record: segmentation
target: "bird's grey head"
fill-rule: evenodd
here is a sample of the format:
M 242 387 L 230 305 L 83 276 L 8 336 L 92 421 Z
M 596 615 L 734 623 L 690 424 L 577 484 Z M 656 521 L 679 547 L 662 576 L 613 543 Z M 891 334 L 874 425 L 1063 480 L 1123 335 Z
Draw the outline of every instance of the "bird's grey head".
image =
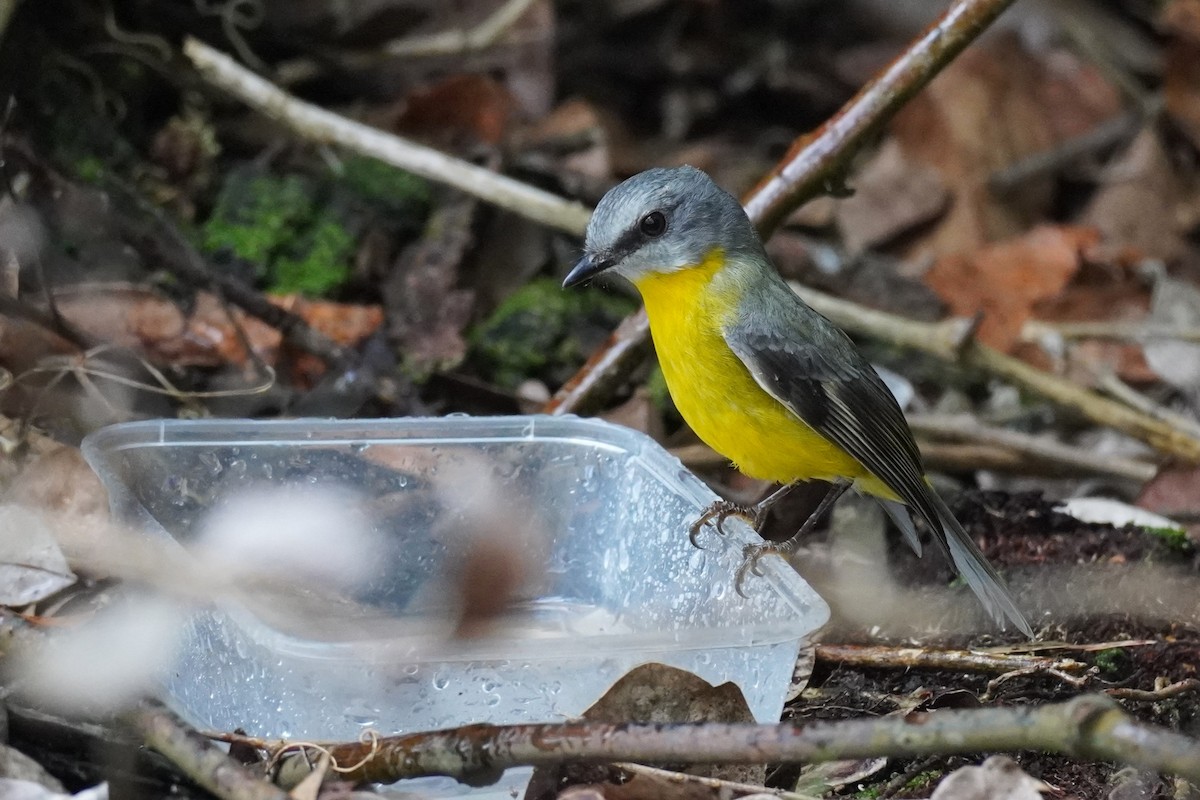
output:
M 634 281 L 648 274 L 673 272 L 701 264 L 717 247 L 732 255 L 761 252 L 761 243 L 738 200 L 715 184 L 706 173 L 692 166 L 673 168 L 654 168 L 635 175 L 613 188 L 602 198 L 588 225 L 583 258 L 576 264 L 564 282 L 564 286 L 572 286 L 609 270 Z

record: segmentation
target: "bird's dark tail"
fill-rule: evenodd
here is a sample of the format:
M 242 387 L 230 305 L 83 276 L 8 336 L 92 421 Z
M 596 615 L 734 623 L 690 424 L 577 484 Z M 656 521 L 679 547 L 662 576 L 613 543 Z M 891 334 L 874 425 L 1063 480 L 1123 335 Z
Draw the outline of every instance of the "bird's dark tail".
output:
M 1004 628 L 1008 621 L 1015 625 L 1023 634 L 1032 639 L 1034 634 L 1029 622 L 1018 608 L 1000 577 L 936 491 L 930 487 L 927 493 L 938 515 L 951 560 L 970 588 L 974 592 L 990 615 Z

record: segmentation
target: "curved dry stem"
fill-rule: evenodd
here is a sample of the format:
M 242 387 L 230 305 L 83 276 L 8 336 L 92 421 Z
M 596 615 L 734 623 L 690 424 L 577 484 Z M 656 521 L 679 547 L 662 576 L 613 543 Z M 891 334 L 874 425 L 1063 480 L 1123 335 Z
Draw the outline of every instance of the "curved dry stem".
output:
M 1200 742 L 1176 732 L 1136 721 L 1106 696 L 1084 695 L 1063 703 L 1033 707 L 970 709 L 795 725 L 709 724 L 625 724 L 579 723 L 505 726 L 475 725 L 444 731 L 379 739 L 375 756 L 347 779 L 388 783 L 411 777 L 443 774 L 474 785 L 492 783 L 506 767 L 623 761 L 683 763 L 748 763 L 811 762 L 886 756 L 902 757 L 1039 750 L 1088 759 L 1119 762 L 1200 781 Z M 309 771 L 304 756 L 285 757 L 280 766 L 280 782 L 291 786 Z M 354 743 L 324 747 L 340 764 L 360 762 L 368 745 Z
M 838 186 L 854 154 L 912 97 L 974 40 L 1014 0 L 955 0 L 950 8 L 881 73 L 849 101 L 822 127 L 797 139 L 785 157 L 744 200 L 746 211 L 765 239 L 786 215 L 803 203 Z M 619 385 L 632 368 L 628 358 L 593 357 L 547 404 L 547 413 L 585 413 L 602 405 L 613 386 Z M 644 309 L 640 309 L 622 323 L 623 338 L 605 345 L 597 354 L 612 350 L 635 353 L 647 346 L 649 331 Z
M 316 142 L 334 144 L 407 170 L 422 177 L 451 186 L 466 193 L 550 227 L 576 235 L 583 234 L 591 211 L 578 202 L 570 201 L 476 165 L 361 123 L 303 101 L 238 64 L 228 56 L 190 37 L 185 41 L 184 52 L 205 80 L 287 127 L 298 135 Z

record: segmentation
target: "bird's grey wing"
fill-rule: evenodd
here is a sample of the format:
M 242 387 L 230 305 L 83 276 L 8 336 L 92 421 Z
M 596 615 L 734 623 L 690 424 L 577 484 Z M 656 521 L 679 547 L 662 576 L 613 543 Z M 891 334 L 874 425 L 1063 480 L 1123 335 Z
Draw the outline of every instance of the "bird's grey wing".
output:
M 918 451 L 899 406 L 878 375 L 841 331 L 808 307 L 800 304 L 769 308 L 770 298 L 724 330 L 724 339 L 765 391 L 792 411 L 803 422 L 854 457 L 858 462 L 897 494 L 903 502 L 927 520 L 935 531 L 939 529 L 937 510 L 930 501 Z
M 773 284 L 768 290 L 747 299 L 746 312 L 723 331 L 725 340 L 763 389 L 821 435 L 841 447 L 893 491 L 931 527 L 936 542 L 994 618 L 1003 623 L 1006 617 L 1032 639 L 1032 630 L 1003 585 L 1003 581 L 942 500 L 926 483 L 920 455 L 902 412 L 886 385 L 845 334 L 793 295 L 786 286 Z M 910 528 L 900 527 L 910 544 L 916 539 Z

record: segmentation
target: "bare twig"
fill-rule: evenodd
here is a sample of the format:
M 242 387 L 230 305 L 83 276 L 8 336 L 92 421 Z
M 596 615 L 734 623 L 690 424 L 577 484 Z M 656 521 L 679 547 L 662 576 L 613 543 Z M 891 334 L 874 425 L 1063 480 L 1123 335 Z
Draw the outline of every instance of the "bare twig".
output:
M 783 800 L 816 800 L 810 795 L 804 795 L 779 789 L 672 771 L 630 762 L 617 762 L 613 766 L 635 775 L 643 775 L 668 785 L 682 786 L 692 784 L 711 790 L 714 796 L 723 797 L 731 796 L 735 793 L 748 794 L 760 798 L 774 797 Z
M 1029 319 L 1022 327 L 1020 337 L 1022 341 L 1037 342 L 1047 335 L 1059 336 L 1065 339 L 1097 339 L 1139 343 L 1161 340 L 1171 340 L 1195 343 L 1200 342 L 1200 328 L 1157 324 L 1140 321 L 1084 321 L 1050 322 Z
M 907 420 L 917 437 L 951 438 L 1001 450 L 1016 456 L 1016 467 L 1024 473 L 1061 476 L 1072 475 L 1103 475 L 1144 482 L 1153 478 L 1157 471 L 1156 465 L 1133 459 L 1108 456 L 1098 460 L 1094 451 L 1008 429 L 985 424 L 971 415 L 910 415 Z M 922 443 L 922 453 L 927 464 L 934 464 L 938 444 Z M 989 468 L 976 464 L 975 469 Z M 949 451 L 943 451 L 943 456 L 949 456 Z
M 424 36 L 403 38 L 384 45 L 382 50 L 387 56 L 409 58 L 446 55 L 458 55 L 483 50 L 493 45 L 523 17 L 537 0 L 508 0 L 494 12 L 475 27 L 465 30 L 460 28 Z
M 586 207 L 428 147 L 423 146 L 305 102 L 243 67 L 226 55 L 193 38 L 185 41 L 184 52 L 205 80 L 287 127 L 298 135 L 320 143 L 334 144 L 407 170 L 422 177 L 445 184 L 550 227 L 576 235 L 583 234 L 590 212 Z
M 851 157 L 888 120 L 1012 4 L 1013 0 L 956 0 L 904 53 L 862 89 L 819 129 L 798 139 L 783 159 L 755 189 L 745 203 L 747 212 L 765 234 L 769 234 L 793 209 L 838 185 Z
M 818 644 L 815 649 L 816 659 L 862 668 L 889 669 L 928 669 L 980 673 L 1001 674 L 1020 669 L 1056 669 L 1066 672 L 1081 672 L 1088 668 L 1087 664 L 1071 659 L 1055 659 L 1037 656 L 989 653 L 980 651 L 897 647 Z
M 1002 445 L 983 442 L 943 442 L 930 440 L 918 434 L 916 440 L 922 456 L 922 462 L 928 470 L 945 473 L 970 473 L 984 471 L 1028 477 L 1042 477 L 1061 478 L 1088 477 L 1114 478 L 1143 484 L 1157 473 L 1156 468 L 1143 462 L 1117 458 L 1113 464 L 1107 459 L 1097 461 L 1095 453 L 1080 449 L 1081 456 L 1090 456 L 1091 462 L 1058 462 Z
M 326 748 L 338 764 L 357 763 L 375 746 L 375 756 L 344 778 L 355 781 L 386 782 L 427 775 L 446 775 L 477 786 L 493 782 L 504 769 L 514 766 L 622 762 L 745 763 L 812 762 L 854 758 L 1042 750 L 1084 758 L 1124 763 L 1200 781 L 1200 742 L 1168 729 L 1141 723 L 1123 712 L 1112 700 L 1101 695 L 1084 695 L 1060 704 L 1030 707 L 945 710 L 909 715 L 802 724 L 612 724 L 583 722 L 505 726 L 476 725 L 437 732 L 384 738 L 376 742 L 335 745 Z M 280 764 L 279 781 L 292 786 L 308 772 L 311 761 L 299 754 L 286 757 Z
M 1196 692 L 1200 691 L 1200 679 L 1189 678 L 1161 686 L 1153 690 L 1143 690 L 1121 687 L 1111 688 L 1104 691 L 1106 695 L 1119 699 L 1140 702 L 1156 702 L 1174 697 L 1183 694 Z
M 1161 101 L 1151 102 L 1149 108 L 1131 110 L 1105 121 L 1081 135 L 1067 140 L 1050 150 L 1035 154 L 995 172 L 989 177 L 988 184 L 993 191 L 1002 194 L 1024 185 L 1031 181 L 1056 174 L 1088 157 L 1130 138 L 1161 110 Z
M 565 384 L 560 388 L 543 409 L 547 413 L 563 413 L 584 414 L 593 413 L 600 409 L 603 403 L 639 364 L 643 362 L 650 350 L 649 321 L 643 309 L 624 319 L 602 347 L 597 349 L 582 368 Z
M 908 99 L 923 87 L 1010 5 L 1013 0 L 955 0 L 947 11 L 899 57 L 847 103 L 821 128 L 796 140 L 786 156 L 744 200 L 747 213 L 765 238 L 792 209 L 820 194 L 835 188 L 852 157 Z M 638 361 L 596 357 L 585 365 L 550 402 L 546 409 L 553 413 L 581 413 L 581 409 L 602 406 L 612 386 L 618 385 Z M 621 325 L 628 335 L 621 343 L 622 350 L 634 352 L 645 346 L 650 333 L 644 309 L 639 309 Z
M 1195 419 L 1179 414 L 1147 397 L 1126 384 L 1116 375 L 1110 371 L 1100 374 L 1097 378 L 1097 384 L 1100 389 L 1121 402 L 1167 424 L 1188 432 L 1200 438 L 1200 423 Z
M 131 715 L 131 722 L 140 733 L 148 746 L 163 754 L 193 780 L 223 800 L 288 800 L 288 794 L 261 777 L 255 775 L 160 704 L 148 702 Z
M 1037 675 L 1048 675 L 1077 689 L 1083 688 L 1087 684 L 1089 676 L 1076 676 L 1051 666 L 1035 665 L 1016 669 L 998 676 L 987 683 L 981 699 L 985 700 L 993 698 L 1001 685 L 1015 678 Z

